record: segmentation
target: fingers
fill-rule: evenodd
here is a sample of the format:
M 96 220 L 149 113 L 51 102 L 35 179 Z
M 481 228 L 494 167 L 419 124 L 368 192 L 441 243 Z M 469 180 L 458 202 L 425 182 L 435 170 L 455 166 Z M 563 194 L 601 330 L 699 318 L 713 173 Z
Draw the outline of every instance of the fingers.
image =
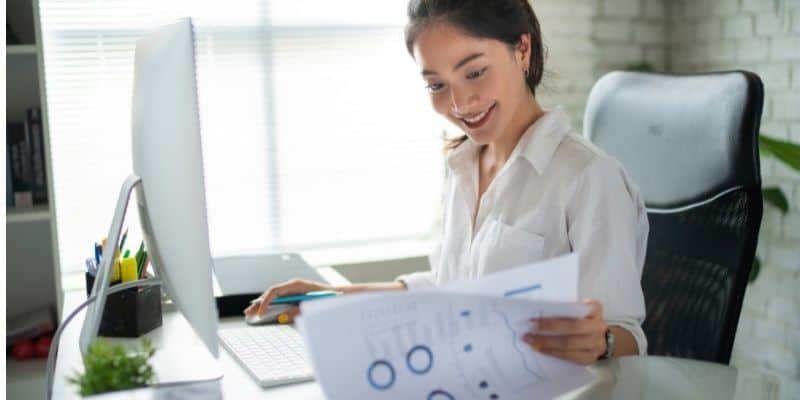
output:
M 600 319 L 592 319 L 588 317 L 579 319 L 567 318 L 547 318 L 537 319 L 533 321 L 536 325 L 536 333 L 545 333 L 553 335 L 583 335 L 604 333 L 606 328 L 606 324 L 604 320 Z
M 559 358 L 581 364 L 587 365 L 595 362 L 606 352 L 606 345 L 604 336 L 590 335 L 554 336 L 545 336 L 532 334 L 528 333 L 522 339 L 536 351 Z
M 260 301 L 249 306 L 244 311 L 245 315 L 262 314 L 268 309 L 272 301 L 275 297 L 306 293 L 312 291 L 328 289 L 327 285 L 301 279 L 293 279 L 287 282 L 273 286 L 268 289 L 259 297 Z
M 606 345 L 604 335 L 600 336 L 596 335 L 577 335 L 555 336 L 539 335 L 528 333 L 522 339 L 527 343 L 535 350 L 546 354 L 575 353 L 581 353 L 586 352 L 593 356 L 595 360 L 605 352 Z
M 600 350 L 605 344 L 604 338 L 594 335 L 579 335 L 557 336 L 548 336 L 532 334 L 528 333 L 523 339 L 536 349 L 540 351 L 548 350 L 571 351 L 593 351 Z
M 570 361 L 582 364 L 592 364 L 606 351 L 605 333 L 608 328 L 603 318 L 603 307 L 598 301 L 589 299 L 582 302 L 591 307 L 590 313 L 585 318 L 545 318 L 532 320 L 536 325 L 535 331 L 527 333 L 522 339 L 536 351 Z
M 536 329 L 539 333 L 544 332 L 559 335 L 573 335 L 605 333 L 607 326 L 603 318 L 603 307 L 601 303 L 593 299 L 586 299 L 581 302 L 591 307 L 590 314 L 583 318 L 547 318 L 531 319 L 536 325 Z

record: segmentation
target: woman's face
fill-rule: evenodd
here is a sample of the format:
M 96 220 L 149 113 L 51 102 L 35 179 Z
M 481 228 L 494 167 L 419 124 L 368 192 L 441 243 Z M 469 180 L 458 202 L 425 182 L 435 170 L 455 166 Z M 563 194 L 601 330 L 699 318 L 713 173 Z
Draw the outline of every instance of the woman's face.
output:
M 506 43 L 491 39 L 477 38 L 466 34 L 448 24 L 437 23 L 420 33 L 412 49 L 415 60 L 420 67 L 435 110 L 463 130 L 473 141 L 481 145 L 489 144 L 509 132 L 511 123 L 519 108 L 526 106 L 525 97 L 530 95 L 524 79 L 524 72 L 528 63 L 525 49 L 529 48 L 527 37 L 513 52 Z

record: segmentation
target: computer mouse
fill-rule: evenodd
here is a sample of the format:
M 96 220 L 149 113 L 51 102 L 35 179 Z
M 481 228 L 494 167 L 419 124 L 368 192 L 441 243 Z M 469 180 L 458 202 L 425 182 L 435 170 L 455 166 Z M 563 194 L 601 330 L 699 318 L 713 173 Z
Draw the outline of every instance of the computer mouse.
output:
M 265 313 L 260 315 L 256 314 L 249 316 L 245 316 L 245 322 L 250 325 L 261 325 L 265 324 L 276 323 L 278 316 L 289 310 L 292 306 L 292 304 L 274 304 L 269 307 Z

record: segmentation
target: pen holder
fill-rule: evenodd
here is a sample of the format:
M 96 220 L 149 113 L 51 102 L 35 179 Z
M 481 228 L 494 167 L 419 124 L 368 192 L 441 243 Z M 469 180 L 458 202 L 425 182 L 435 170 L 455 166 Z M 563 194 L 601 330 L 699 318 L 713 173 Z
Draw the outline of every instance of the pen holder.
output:
M 160 285 L 141 288 L 131 288 L 107 296 L 101 319 L 98 336 L 111 337 L 122 337 L 135 338 L 147 333 L 162 325 L 162 314 Z M 91 295 L 91 291 L 96 277 L 86 273 L 86 279 L 87 297 Z

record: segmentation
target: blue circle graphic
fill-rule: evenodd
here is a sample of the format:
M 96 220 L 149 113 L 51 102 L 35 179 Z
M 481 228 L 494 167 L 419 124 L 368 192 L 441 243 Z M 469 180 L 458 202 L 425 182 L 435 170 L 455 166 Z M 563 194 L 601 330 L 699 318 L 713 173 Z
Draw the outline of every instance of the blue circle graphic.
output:
M 433 391 L 428 395 L 427 400 L 455 400 L 454 396 L 453 396 L 449 393 L 443 390 L 439 389 Z
M 368 369 L 367 374 L 367 378 L 369 382 L 372 387 L 378 390 L 385 390 L 391 387 L 395 381 L 396 374 L 394 369 L 389 362 L 383 360 L 379 360 L 372 363 Z M 378 373 L 382 370 L 388 371 L 388 379 L 385 379 L 385 382 L 377 382 L 375 377 L 376 369 Z
M 408 352 L 406 356 L 406 361 L 408 369 L 412 372 L 419 375 L 427 373 L 432 368 L 433 362 L 433 355 L 430 349 L 426 346 L 418 345 L 411 348 Z M 415 366 L 412 362 L 412 358 L 417 354 L 421 354 L 423 353 L 427 356 L 427 360 L 426 365 L 422 366 Z

